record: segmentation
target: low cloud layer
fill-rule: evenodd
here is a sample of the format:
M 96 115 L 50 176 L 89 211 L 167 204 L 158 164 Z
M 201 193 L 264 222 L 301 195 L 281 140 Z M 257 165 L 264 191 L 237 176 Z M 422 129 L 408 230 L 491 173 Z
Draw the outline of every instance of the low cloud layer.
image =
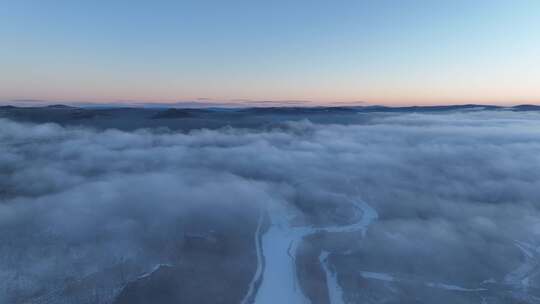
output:
M 540 225 L 540 113 L 478 112 L 463 113 L 383 115 L 361 125 L 319 125 L 305 121 L 285 124 L 270 130 L 229 129 L 192 131 L 188 133 L 145 130 L 126 132 L 114 130 L 99 131 L 48 124 L 34 125 L 0 119 L 0 282 L 0 301 L 31 295 L 46 286 L 60 285 L 68 277 L 83 277 L 125 260 L 138 262 L 143 270 L 157 263 L 167 263 L 170 240 L 180 236 L 194 216 L 211 221 L 232 221 L 253 216 L 252 210 L 271 209 L 274 204 L 285 204 L 304 213 L 303 221 L 314 225 L 334 219 L 317 213 L 317 206 L 341 197 L 360 197 L 380 213 L 359 248 L 365 258 L 356 260 L 358 270 L 399 273 L 442 282 L 462 282 L 473 284 L 492 278 L 500 281 L 523 262 L 523 253 L 513 244 L 517 241 L 539 247 Z

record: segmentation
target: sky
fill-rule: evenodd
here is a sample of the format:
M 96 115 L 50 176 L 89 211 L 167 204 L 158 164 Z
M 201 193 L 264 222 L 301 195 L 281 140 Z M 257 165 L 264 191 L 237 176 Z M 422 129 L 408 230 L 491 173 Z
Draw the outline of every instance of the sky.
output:
M 267 101 L 281 103 L 293 101 L 305 104 L 364 104 L 409 105 L 475 103 L 504 105 L 540 102 L 540 0 L 422 1 L 418 0 L 338 1 L 305 0 L 291 1 L 168 1 L 126 1 L 0 0 L 0 101 L 11 102 L 39 100 L 59 102 L 175 102 L 182 101 L 239 103 Z

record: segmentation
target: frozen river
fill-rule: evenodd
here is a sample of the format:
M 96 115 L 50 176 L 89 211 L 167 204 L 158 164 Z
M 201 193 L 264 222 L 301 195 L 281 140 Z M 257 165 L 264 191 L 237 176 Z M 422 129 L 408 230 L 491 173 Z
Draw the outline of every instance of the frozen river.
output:
M 291 224 L 291 215 L 286 207 L 282 206 L 268 211 L 270 225 L 267 231 L 261 237 L 259 228 L 255 236 L 257 247 L 258 266 L 254 277 L 243 303 L 269 304 L 278 303 L 310 303 L 309 299 L 303 293 L 298 281 L 296 270 L 296 261 L 297 249 L 305 237 L 312 234 L 322 232 L 336 233 L 353 232 L 361 232 L 364 236 L 369 225 L 378 218 L 377 212 L 366 203 L 362 201 L 353 201 L 357 211 L 357 221 L 351 224 L 341 225 L 334 225 L 326 227 L 298 227 Z M 337 282 L 337 276 L 328 265 L 329 252 L 323 252 L 320 260 L 322 268 L 326 273 L 327 283 L 331 297 L 332 304 L 339 304 L 343 302 L 341 288 Z M 260 284 L 258 288 L 254 287 L 258 281 Z

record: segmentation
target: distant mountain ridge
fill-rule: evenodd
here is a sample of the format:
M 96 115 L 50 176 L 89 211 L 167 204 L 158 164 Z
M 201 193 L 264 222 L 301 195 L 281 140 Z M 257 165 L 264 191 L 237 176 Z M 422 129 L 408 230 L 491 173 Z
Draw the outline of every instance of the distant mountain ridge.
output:
M 57 104 L 34 106 L 18 106 L 10 104 L 0 105 L 0 109 L 8 109 L 21 108 L 28 109 L 44 108 L 55 109 L 76 109 L 74 108 L 97 110 L 126 108 L 143 109 L 154 109 L 167 110 L 171 109 L 190 110 L 203 110 L 214 111 L 218 110 L 237 111 L 241 111 L 257 113 L 258 112 L 279 111 L 291 113 L 312 113 L 332 111 L 349 111 L 372 112 L 378 111 L 385 112 L 400 112 L 417 111 L 421 112 L 476 109 L 489 110 L 504 109 L 522 111 L 536 111 L 540 110 L 540 105 L 530 104 L 524 104 L 512 106 L 500 106 L 494 105 L 472 104 L 444 105 L 408 106 L 395 106 L 375 105 L 359 106 L 361 105 L 347 106 L 285 106 L 279 106 L 257 107 L 247 106 L 229 107 L 231 106 L 221 107 L 218 105 L 211 107 L 184 107 L 173 104 L 169 107 L 160 105 L 153 108 L 151 105 L 139 106 L 132 106 L 128 105 L 124 106 L 115 105 L 105 106 L 94 106 L 86 104 L 82 105 L 68 104 Z
M 329 106 L 299 107 L 295 106 L 223 108 L 217 107 L 206 108 L 118 107 L 78 107 L 67 105 L 56 104 L 47 106 L 19 107 L 11 105 L 0 106 L 0 116 L 17 121 L 37 123 L 45 123 L 50 122 L 66 125 L 84 126 L 100 129 L 112 128 L 126 130 L 145 128 L 168 128 L 174 130 L 215 129 L 224 127 L 251 128 L 267 128 L 282 124 L 285 122 L 307 120 L 315 123 L 328 124 L 365 124 L 378 115 L 385 115 L 411 113 L 420 113 L 431 114 L 452 112 L 491 111 L 513 111 L 517 112 L 540 111 L 540 105 L 520 105 L 508 107 L 488 105 L 467 104 L 463 105 L 423 106 L 390 107 L 386 106 Z

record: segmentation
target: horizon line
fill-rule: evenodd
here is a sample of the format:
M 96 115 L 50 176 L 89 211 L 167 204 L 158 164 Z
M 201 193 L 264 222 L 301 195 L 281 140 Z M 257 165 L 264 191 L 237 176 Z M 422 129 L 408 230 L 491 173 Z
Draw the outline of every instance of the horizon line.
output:
M 75 101 L 71 102 L 48 100 L 26 99 L 18 100 L 0 101 L 0 106 L 10 106 L 23 108 L 34 107 L 51 107 L 58 106 L 86 108 L 98 107 L 121 108 L 183 108 L 187 109 L 224 108 L 236 109 L 247 108 L 345 108 L 372 108 L 376 107 L 393 108 L 407 108 L 416 107 L 420 108 L 439 107 L 454 107 L 458 106 L 502 108 L 509 108 L 523 106 L 536 106 L 540 107 L 540 103 L 529 103 L 499 104 L 476 103 L 472 102 L 464 103 L 430 104 L 390 104 L 353 103 L 331 103 L 321 104 L 304 101 L 299 103 L 271 101 L 242 103 L 234 102 L 212 102 L 190 101 L 166 102 L 99 102 L 91 102 Z
M 201 108 L 220 107 L 224 108 L 291 107 L 368 107 L 373 106 L 392 107 L 396 108 L 403 107 L 425 107 L 448 106 L 465 106 L 469 105 L 484 106 L 510 107 L 524 105 L 533 105 L 540 106 L 540 100 L 537 102 L 529 102 L 525 101 L 519 102 L 495 102 L 471 101 L 442 103 L 410 102 L 399 103 L 393 102 L 389 103 L 381 102 L 382 103 L 363 101 L 320 101 L 293 99 L 287 100 L 274 100 L 240 99 L 220 100 L 208 98 L 201 98 L 170 101 L 121 100 L 101 101 L 67 100 L 18 98 L 16 99 L 0 100 L 0 105 L 6 106 L 27 107 L 62 105 L 77 107 L 124 107 L 157 108 L 170 107 Z

